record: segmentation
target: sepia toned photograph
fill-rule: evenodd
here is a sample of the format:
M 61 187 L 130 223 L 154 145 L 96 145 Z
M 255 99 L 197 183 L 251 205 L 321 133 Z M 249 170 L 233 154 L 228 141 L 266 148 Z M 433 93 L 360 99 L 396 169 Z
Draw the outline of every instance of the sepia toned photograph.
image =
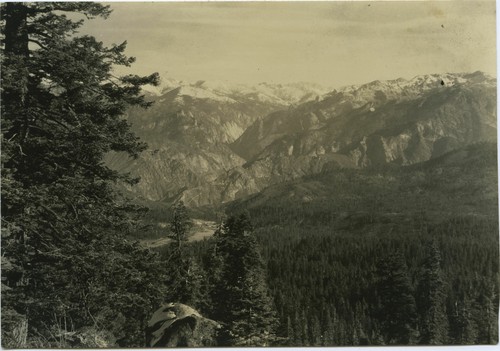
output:
M 360 1 L 38 2 L 4 2 L 0 4 L 1 72 L 1 347 L 8 349 L 38 349 L 274 347 L 347 347 L 497 345 L 499 300 L 499 224 L 498 219 L 496 1 L 456 1 Z

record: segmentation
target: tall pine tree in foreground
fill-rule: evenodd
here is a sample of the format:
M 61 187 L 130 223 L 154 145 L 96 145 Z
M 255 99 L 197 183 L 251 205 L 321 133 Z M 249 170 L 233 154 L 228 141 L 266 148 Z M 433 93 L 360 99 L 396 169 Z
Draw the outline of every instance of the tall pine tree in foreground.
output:
M 252 227 L 247 215 L 243 214 L 237 217 L 229 217 L 215 234 L 215 243 L 212 254 L 214 262 L 212 272 L 214 281 L 212 295 L 213 311 L 212 318 L 223 323 L 224 327 L 221 343 L 227 346 L 269 346 L 275 338 L 275 330 L 277 321 L 267 286 L 265 269 L 256 240 L 252 233 Z
M 121 117 L 130 105 L 149 106 L 140 93 L 142 84 L 157 84 L 158 75 L 143 77 L 132 75 L 117 77 L 112 73 L 115 65 L 128 66 L 135 60 L 124 55 L 125 43 L 107 48 L 93 37 L 75 35 L 84 21 L 71 18 L 107 17 L 111 11 L 107 6 L 86 2 L 9 3 L 1 4 L 2 35 L 2 170 L 2 344 L 9 347 L 63 347 L 78 346 L 97 347 L 103 345 L 79 343 L 74 336 L 79 331 L 92 329 L 97 334 L 106 335 L 107 346 L 112 346 L 115 341 L 122 346 L 143 346 L 142 331 L 145 320 L 161 295 L 160 270 L 155 256 L 123 238 L 134 229 L 137 210 L 114 192 L 112 183 L 121 182 L 135 183 L 130 177 L 111 170 L 103 162 L 103 156 L 110 151 L 125 152 L 134 158 L 145 146 L 129 131 L 129 124 Z

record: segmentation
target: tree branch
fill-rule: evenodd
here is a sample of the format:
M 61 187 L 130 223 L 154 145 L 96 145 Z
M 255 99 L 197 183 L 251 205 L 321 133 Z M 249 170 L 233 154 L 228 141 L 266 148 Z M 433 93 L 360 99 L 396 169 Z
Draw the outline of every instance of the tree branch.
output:
M 45 50 L 47 50 L 49 49 L 40 42 L 40 41 L 33 39 L 28 39 L 28 41 L 33 43 L 37 45 L 41 48 Z

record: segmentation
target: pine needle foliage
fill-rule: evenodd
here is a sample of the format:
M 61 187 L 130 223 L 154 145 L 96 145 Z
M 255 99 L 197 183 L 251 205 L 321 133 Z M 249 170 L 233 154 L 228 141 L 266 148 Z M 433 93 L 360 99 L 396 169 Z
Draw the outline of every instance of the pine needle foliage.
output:
M 137 180 L 107 168 L 102 159 L 110 151 L 126 152 L 133 158 L 146 147 L 130 130 L 123 114 L 130 105 L 149 106 L 140 92 L 143 84 L 158 84 L 158 74 L 143 77 L 132 75 L 120 77 L 114 75 L 113 68 L 118 65 L 129 66 L 135 59 L 124 55 L 126 43 L 107 47 L 92 36 L 78 36 L 77 32 L 84 20 L 73 20 L 78 16 L 82 18 L 108 17 L 111 12 L 109 6 L 87 2 L 67 2 L 19 3 L 8 2 L 1 5 L 2 37 L 2 106 L 2 261 L 2 283 L 7 288 L 2 297 L 2 315 L 22 315 L 22 323 L 15 322 L 3 324 L 4 336 L 12 335 L 22 324 L 27 324 L 24 341 L 16 347 L 75 347 L 63 336 L 88 326 L 112 329 L 118 345 L 142 346 L 142 324 L 159 297 L 161 288 L 156 282 L 161 271 L 153 254 L 126 240 L 125 236 L 135 229 L 138 210 L 114 191 L 113 184 L 121 181 L 132 184 Z M 2 339 L 4 346 L 10 342 L 8 337 Z
M 252 233 L 252 226 L 247 215 L 243 214 L 235 217 L 229 217 L 221 226 L 215 234 L 215 244 L 212 252 L 213 260 L 211 275 L 213 280 L 212 297 L 213 311 L 211 317 L 223 323 L 225 327 L 221 335 L 221 344 L 228 346 L 268 346 L 275 340 L 276 314 L 267 286 L 265 269 L 256 240 Z

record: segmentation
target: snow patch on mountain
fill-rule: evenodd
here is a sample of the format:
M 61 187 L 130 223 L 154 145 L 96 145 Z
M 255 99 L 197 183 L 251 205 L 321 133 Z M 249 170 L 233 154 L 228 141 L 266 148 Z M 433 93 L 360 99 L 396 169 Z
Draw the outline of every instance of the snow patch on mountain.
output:
M 223 93 L 205 88 L 192 85 L 187 86 L 182 86 L 177 95 L 181 97 L 183 96 L 187 96 L 199 99 L 208 99 L 216 101 L 231 103 L 236 103 L 236 101 Z

